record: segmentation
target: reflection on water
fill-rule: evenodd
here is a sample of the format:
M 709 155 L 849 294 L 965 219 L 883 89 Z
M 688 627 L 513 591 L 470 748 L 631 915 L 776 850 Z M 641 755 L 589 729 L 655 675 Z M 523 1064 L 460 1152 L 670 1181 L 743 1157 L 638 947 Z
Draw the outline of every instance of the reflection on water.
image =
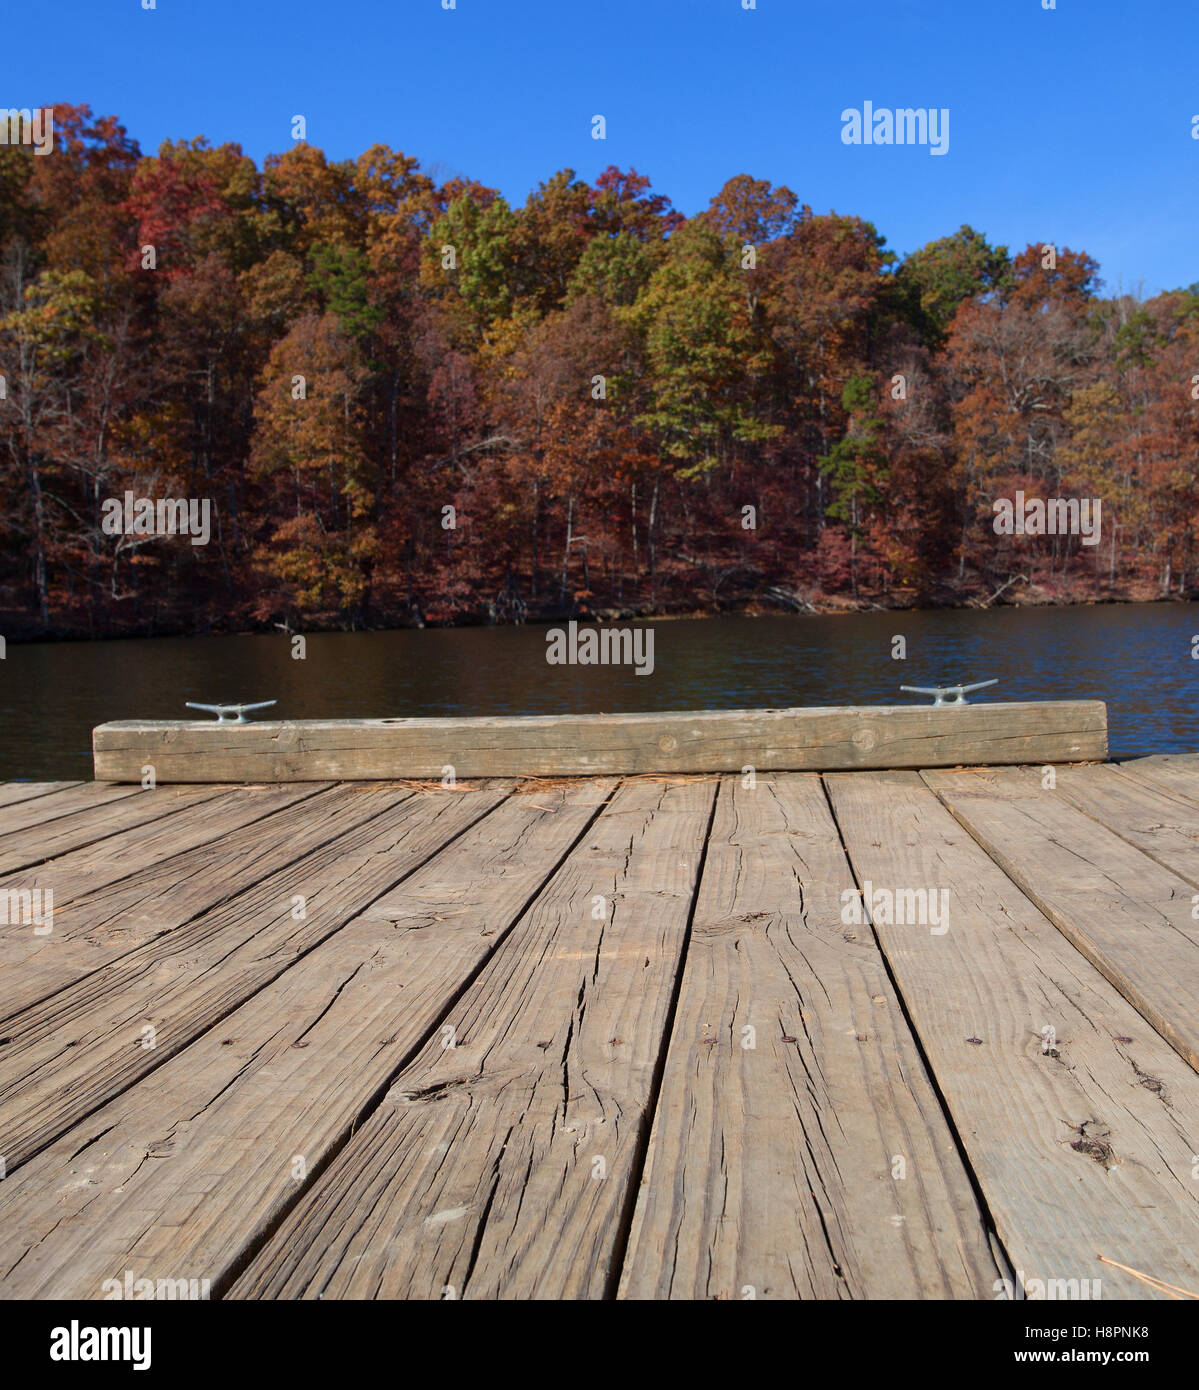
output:
M 0 778 L 67 779 L 91 776 L 90 728 L 114 718 L 191 718 L 184 701 L 227 702 L 279 699 L 270 716 L 290 718 L 549 713 L 892 703 L 918 699 L 898 693 L 901 684 L 929 685 L 998 677 L 995 699 L 1098 698 L 1108 702 L 1112 756 L 1199 750 L 1199 663 L 1190 658 L 1199 616 L 1193 603 L 1076 608 L 949 610 L 760 618 L 721 618 L 655 623 L 654 674 L 637 677 L 632 668 L 547 665 L 545 627 L 462 629 L 311 635 L 305 661 L 292 661 L 286 635 L 152 639 L 111 642 L 10 645 L 0 668 Z M 892 660 L 892 636 L 906 637 L 907 661 Z

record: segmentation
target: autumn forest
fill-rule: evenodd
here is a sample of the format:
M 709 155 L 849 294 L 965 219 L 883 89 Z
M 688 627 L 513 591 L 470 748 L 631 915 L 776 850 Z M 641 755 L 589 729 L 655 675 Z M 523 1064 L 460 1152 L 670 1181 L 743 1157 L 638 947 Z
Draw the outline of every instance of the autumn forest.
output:
M 1055 244 L 1053 227 L 1029 227 L 1027 245 L 1004 248 L 966 224 L 901 259 L 864 216 L 811 210 L 798 191 L 734 173 L 700 214 L 684 218 L 642 173 L 610 167 L 591 185 L 568 170 L 548 174 L 520 207 L 465 177 L 438 182 L 412 157 L 378 145 L 343 163 L 302 142 L 256 166 L 237 146 L 180 140 L 144 156 L 116 119 L 58 105 L 54 153 L 0 147 L 0 633 L 29 636 L 249 630 L 274 624 L 355 629 L 412 624 L 879 605 L 1083 601 L 1193 596 L 1198 586 L 1199 284 L 1150 299 L 1110 291 L 1086 250 Z M 992 504 L 1023 490 L 1029 497 L 1102 499 L 1101 537 L 996 535 Z M 133 497 L 210 500 L 208 543 L 105 528 L 105 502 Z

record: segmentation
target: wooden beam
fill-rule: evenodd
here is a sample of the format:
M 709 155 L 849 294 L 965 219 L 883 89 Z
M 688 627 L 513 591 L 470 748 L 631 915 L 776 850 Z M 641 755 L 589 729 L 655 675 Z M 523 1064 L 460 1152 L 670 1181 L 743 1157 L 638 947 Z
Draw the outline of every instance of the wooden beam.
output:
M 441 779 L 450 766 L 457 778 L 739 772 L 748 765 L 760 771 L 919 768 L 965 765 L 1101 761 L 1107 758 L 1107 707 L 1100 701 L 1052 701 L 962 706 L 846 707 L 512 717 L 392 719 L 229 723 L 210 721 L 122 721 L 98 725 L 93 734 L 96 778 L 111 781 L 139 781 L 150 764 L 159 782 L 362 780 L 398 778 Z

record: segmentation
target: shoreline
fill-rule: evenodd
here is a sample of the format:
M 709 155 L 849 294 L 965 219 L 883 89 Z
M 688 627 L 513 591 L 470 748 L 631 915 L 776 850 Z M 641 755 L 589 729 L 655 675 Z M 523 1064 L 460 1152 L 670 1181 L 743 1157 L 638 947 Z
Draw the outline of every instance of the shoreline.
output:
M 603 604 L 541 610 L 516 622 L 476 612 L 445 620 L 414 620 L 396 612 L 376 623 L 347 626 L 320 615 L 304 625 L 285 628 L 275 621 L 225 626 L 207 624 L 199 628 L 161 624 L 153 630 L 90 632 L 80 627 L 40 633 L 11 620 L 22 615 L 0 614 L 0 641 L 16 646 L 177 638 L 264 636 L 283 631 L 288 635 L 345 634 L 494 627 L 547 626 L 568 621 L 604 625 L 612 623 L 690 621 L 718 618 L 825 617 L 887 612 L 1134 606 L 1166 603 L 1183 605 L 1199 601 L 1199 593 L 1139 596 L 1124 592 L 1094 596 L 1052 596 L 1027 590 L 988 601 L 974 595 L 939 601 L 927 594 L 897 597 L 894 589 L 886 602 L 878 595 L 853 597 L 795 592 L 784 597 L 761 595 L 718 606 L 663 605 L 652 608 Z

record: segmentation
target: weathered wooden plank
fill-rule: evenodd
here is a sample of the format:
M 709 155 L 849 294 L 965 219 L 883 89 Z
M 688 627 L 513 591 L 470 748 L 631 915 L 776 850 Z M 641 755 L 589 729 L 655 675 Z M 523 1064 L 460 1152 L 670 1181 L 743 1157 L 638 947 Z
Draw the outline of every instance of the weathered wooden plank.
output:
M 66 783 L 58 789 L 35 798 L 18 800 L 0 810 L 0 838 L 27 831 L 36 826 L 81 812 L 97 808 L 138 795 L 141 787 L 103 782 Z
M 193 1277 L 213 1279 L 215 1293 L 347 1137 L 382 1088 L 433 1029 L 594 816 L 608 784 L 540 790 L 535 798 L 513 796 L 364 915 L 349 923 L 155 1073 L 85 1120 L 0 1185 L 0 1297 L 99 1297 L 103 1280 L 133 1269 L 139 1277 Z
M 61 781 L 57 782 L 12 782 L 0 783 L 0 809 L 61 791 L 85 785 L 82 781 Z
M 991 1298 L 999 1274 L 974 1192 L 869 928 L 847 929 L 841 920 L 842 894 L 854 885 L 818 776 L 778 773 L 747 789 L 738 778 L 723 781 L 708 846 L 661 1090 L 620 1286 L 622 1298 L 742 1298 L 747 1285 L 757 1298 Z
M 1151 785 L 1159 785 L 1176 795 L 1182 795 L 1199 802 L 1199 754 L 1178 754 L 1174 755 L 1153 755 L 1120 763 L 1121 770 L 1127 774 Z
M 1056 791 L 1063 798 L 1184 879 L 1195 888 L 1199 888 L 1199 802 L 1170 790 L 1163 784 L 1136 777 L 1109 763 L 1079 767 L 1062 767 L 1054 770 Z M 1042 780 L 1041 770 L 1029 770 L 1026 777 Z
M 1199 923 L 1192 916 L 1192 885 L 1017 770 L 996 769 L 962 774 L 930 772 L 924 780 L 1006 873 L 1192 1067 L 1199 1069 Z
M 0 1125 L 9 1172 L 70 1126 L 173 1056 L 420 866 L 428 858 L 506 798 L 505 788 L 412 797 L 397 791 L 381 813 L 343 833 L 311 854 L 189 922 L 187 930 L 151 940 L 103 971 L 6 1020 L 0 1045 Z
M 96 776 L 118 781 L 140 777 L 143 764 L 152 763 L 161 782 L 252 781 L 441 777 L 448 764 L 462 777 L 531 776 L 739 771 L 748 764 L 760 770 L 947 766 L 965 764 L 1100 760 L 1106 757 L 1106 707 L 1101 701 L 973 704 L 961 707 L 903 706 L 507 717 L 229 723 L 124 721 L 97 726 L 93 734 Z
M 1188 1288 L 1199 1288 L 1199 1186 L 1192 1178 L 1193 1135 L 1199 1131 L 1199 1079 L 1045 919 L 913 774 L 835 775 L 826 779 L 838 824 L 860 883 L 868 882 L 877 905 L 875 928 L 1012 1265 L 1027 1280 L 1099 1280 L 1103 1297 L 1152 1297 L 1145 1285 L 1098 1260 L 1099 1254 Z M 938 924 L 900 923 L 881 908 L 905 890 L 948 893 L 947 912 Z M 1022 859 L 1054 866 L 1050 842 L 1027 833 L 1021 843 Z
M 51 889 L 57 907 L 133 874 L 245 828 L 289 806 L 305 801 L 333 785 L 327 782 L 215 788 L 212 797 L 105 838 L 31 868 L 0 877 L 0 891 L 21 888 Z
M 0 1017 L 6 1017 L 114 961 L 144 943 L 179 929 L 208 909 L 288 865 L 297 864 L 329 840 L 387 808 L 396 798 L 395 788 L 349 786 L 320 792 L 316 798 L 287 808 L 249 827 L 232 829 L 226 821 L 219 839 L 154 863 L 71 902 L 54 914 L 53 932 L 39 937 L 27 927 L 9 927 L 0 933 L 0 967 L 6 986 L 0 997 Z M 220 800 L 212 808 L 214 817 L 220 817 Z
M 638 1162 L 714 791 L 710 781 L 671 786 L 626 783 L 446 1020 L 456 1030 L 452 1049 L 434 1037 L 234 1286 L 233 1296 L 438 1298 L 448 1285 L 461 1298 L 601 1297 L 613 1290 L 621 1222 Z
M 0 874 L 5 874 L 40 863 L 142 824 L 159 820 L 175 811 L 210 799 L 220 794 L 221 787 L 169 786 L 144 791 L 122 787 L 95 788 L 95 794 L 99 799 L 95 805 L 11 831 L 0 837 Z M 43 807 L 58 795 L 71 796 L 68 792 L 30 802 L 31 808 Z

